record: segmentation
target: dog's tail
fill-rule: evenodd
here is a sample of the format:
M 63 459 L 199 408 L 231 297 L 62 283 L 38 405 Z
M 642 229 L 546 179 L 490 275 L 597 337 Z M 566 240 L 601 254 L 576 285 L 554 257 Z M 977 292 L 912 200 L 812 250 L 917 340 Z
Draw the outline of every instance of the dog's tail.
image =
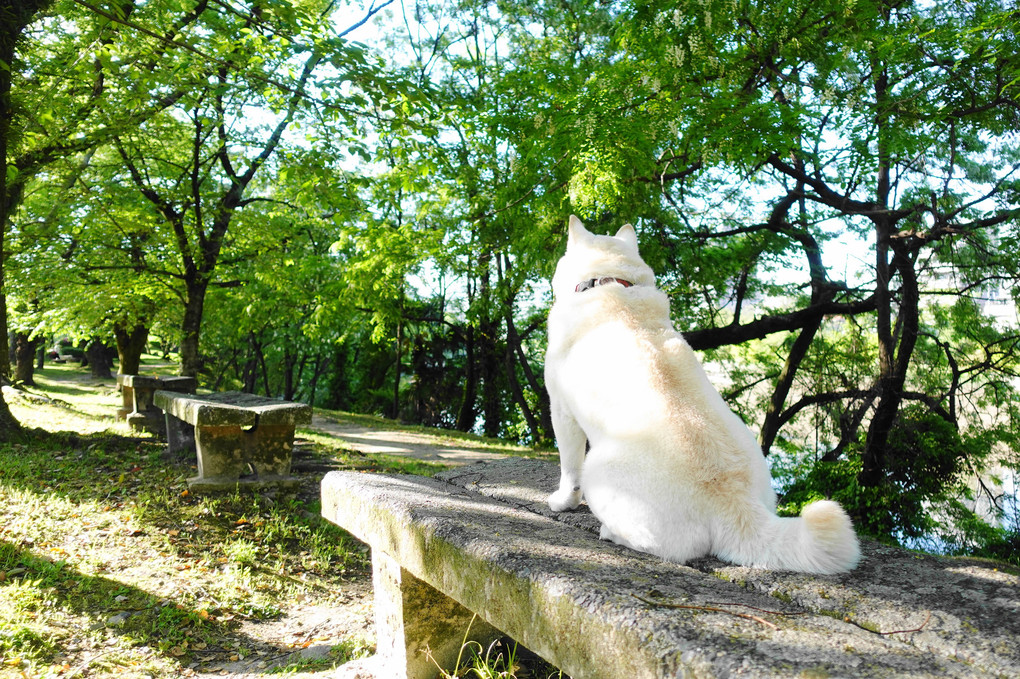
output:
M 767 537 L 767 543 L 759 545 L 763 552 L 753 559 L 757 564 L 769 568 L 821 574 L 832 574 L 852 570 L 860 560 L 860 547 L 850 519 L 840 505 L 834 501 L 822 500 L 804 506 L 800 517 L 784 517 L 770 516 L 768 528 L 762 537 Z

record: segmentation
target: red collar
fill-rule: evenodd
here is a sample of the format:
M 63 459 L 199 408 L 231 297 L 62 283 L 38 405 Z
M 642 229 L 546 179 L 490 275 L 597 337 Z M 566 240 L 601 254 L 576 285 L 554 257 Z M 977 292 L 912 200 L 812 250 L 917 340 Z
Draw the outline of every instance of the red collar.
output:
M 583 281 L 577 284 L 575 288 L 575 292 L 583 292 L 591 288 L 612 283 L 616 283 L 620 284 L 626 288 L 633 286 L 633 283 L 619 278 L 611 277 L 603 277 L 599 278 L 594 278 Z

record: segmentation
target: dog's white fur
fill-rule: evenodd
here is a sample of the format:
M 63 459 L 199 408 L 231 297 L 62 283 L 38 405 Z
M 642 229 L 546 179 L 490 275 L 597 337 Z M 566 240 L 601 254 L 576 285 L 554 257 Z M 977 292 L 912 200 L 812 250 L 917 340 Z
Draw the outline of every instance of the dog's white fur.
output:
M 692 349 L 672 326 L 667 296 L 655 287 L 654 273 L 639 256 L 636 232 L 627 224 L 614 237 L 592 235 L 575 216 L 570 218 L 567 252 L 559 262 L 552 282 L 555 300 L 549 316 L 545 375 L 561 462 L 560 487 L 548 500 L 555 512 L 576 508 L 583 497 L 602 524 L 601 537 L 678 563 L 710 554 L 740 565 L 828 574 L 853 569 L 859 558 L 858 542 L 849 518 L 835 501 L 819 501 L 805 507 L 800 518 L 780 518 L 775 515 L 776 500 L 767 464 L 753 435 L 713 388 Z M 579 282 L 599 277 L 614 277 L 634 283 L 633 288 L 612 282 L 575 293 Z

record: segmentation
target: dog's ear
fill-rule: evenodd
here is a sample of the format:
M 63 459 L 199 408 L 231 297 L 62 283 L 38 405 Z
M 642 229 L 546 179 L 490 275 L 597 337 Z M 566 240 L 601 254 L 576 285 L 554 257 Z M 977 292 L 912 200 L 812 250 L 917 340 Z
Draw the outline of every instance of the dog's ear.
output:
M 634 228 L 631 224 L 627 224 L 620 228 L 615 237 L 628 245 L 637 252 L 638 249 L 637 236 Z
M 579 218 L 575 215 L 571 215 L 569 219 L 568 228 L 568 248 L 573 244 L 590 239 L 591 235 Z

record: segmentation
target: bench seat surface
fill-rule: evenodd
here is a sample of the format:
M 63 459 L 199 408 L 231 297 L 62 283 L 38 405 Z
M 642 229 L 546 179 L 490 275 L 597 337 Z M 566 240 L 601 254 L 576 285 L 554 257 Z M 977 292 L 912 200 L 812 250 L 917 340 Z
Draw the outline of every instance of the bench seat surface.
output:
M 459 468 L 435 478 L 331 472 L 322 483 L 322 515 L 392 558 L 411 574 L 453 599 L 576 678 L 711 676 L 948 677 L 1017 676 L 1020 665 L 1020 578 L 978 561 L 935 558 L 865 541 L 863 562 L 854 572 L 836 576 L 814 576 L 737 567 L 710 558 L 680 566 L 597 539 L 598 521 L 585 510 L 555 514 L 544 503 L 558 480 L 558 466 L 548 462 L 516 458 Z
M 129 374 L 118 374 L 117 379 L 123 385 L 134 388 L 167 389 L 174 387 L 178 389 L 194 389 L 197 382 L 194 377 L 174 376 L 140 375 Z
M 311 423 L 312 409 L 307 404 L 287 402 L 242 392 L 224 392 L 201 396 L 162 391 L 156 392 L 153 398 L 155 405 L 178 419 L 196 426 L 211 425 L 231 425 L 250 427 L 260 424 L 272 425 L 307 424 Z

